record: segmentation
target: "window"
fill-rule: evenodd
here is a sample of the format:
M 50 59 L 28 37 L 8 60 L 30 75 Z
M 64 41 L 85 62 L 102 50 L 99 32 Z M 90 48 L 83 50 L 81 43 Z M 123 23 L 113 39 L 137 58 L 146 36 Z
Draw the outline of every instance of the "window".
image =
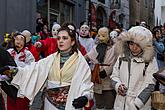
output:
M 73 6 L 69 5 L 65 3 L 62 3 L 61 1 L 60 6 L 60 23 L 68 22 L 72 22 L 73 18 L 72 19 L 73 15 Z
M 121 0 L 111 0 L 110 4 L 110 8 L 113 9 L 119 9 L 120 8 Z
M 105 0 L 97 0 L 100 2 L 105 4 Z
M 147 0 L 144 0 L 144 5 L 146 9 L 147 7 Z

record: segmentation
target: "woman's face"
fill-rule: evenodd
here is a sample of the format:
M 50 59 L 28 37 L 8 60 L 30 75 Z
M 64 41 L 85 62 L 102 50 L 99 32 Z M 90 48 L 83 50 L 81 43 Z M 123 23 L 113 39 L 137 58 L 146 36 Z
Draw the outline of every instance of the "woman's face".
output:
M 63 30 L 59 32 L 57 38 L 57 42 L 59 50 L 63 52 L 69 52 L 72 48 L 72 47 L 75 43 L 75 41 L 72 41 L 72 40 L 67 31 Z
M 163 27 L 160 29 L 162 30 L 162 34 L 165 34 L 165 28 Z
M 142 51 L 141 47 L 137 44 L 133 42 L 131 42 L 127 45 L 129 45 L 129 48 L 132 54 L 132 55 L 137 56 L 142 52 Z
M 25 37 L 21 36 L 23 35 L 18 35 L 15 37 L 14 44 L 15 42 L 15 47 L 18 49 L 22 49 L 24 47 L 25 43 Z
M 155 37 L 157 38 L 155 39 L 159 39 L 161 37 L 161 33 L 159 29 L 156 33 Z

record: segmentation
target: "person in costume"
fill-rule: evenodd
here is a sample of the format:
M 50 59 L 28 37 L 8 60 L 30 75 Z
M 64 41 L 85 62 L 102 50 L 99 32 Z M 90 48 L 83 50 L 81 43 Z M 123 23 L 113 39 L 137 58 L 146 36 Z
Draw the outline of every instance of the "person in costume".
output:
M 111 34 L 109 34 L 111 39 L 112 39 L 114 43 L 116 43 L 118 38 L 119 34 L 117 31 L 113 30 L 113 31 L 109 33 Z
M 57 36 L 58 30 L 62 27 L 57 23 L 55 23 L 52 27 L 52 34 L 53 38 L 57 38 Z
M 113 108 L 114 103 L 116 94 L 115 90 L 112 88 L 110 78 L 109 78 L 112 72 L 112 70 L 113 66 L 117 59 L 117 55 L 118 56 L 115 52 L 115 45 L 113 45 L 112 41 L 109 36 L 109 32 L 108 28 L 104 27 L 103 27 L 98 30 L 98 35 L 97 35 L 99 42 L 92 48 L 90 52 L 88 52 L 86 56 L 85 56 L 88 61 L 92 61 L 92 63 L 96 65 L 96 64 L 100 64 L 99 71 L 99 73 L 91 74 L 93 75 L 98 74 L 98 78 L 95 79 L 101 79 L 98 82 L 94 80 L 94 94 L 96 101 L 96 110 L 112 110 Z
M 94 45 L 94 41 L 92 37 L 90 37 L 89 32 L 90 29 L 88 25 L 85 24 L 81 26 L 80 29 L 79 35 L 80 35 L 78 39 L 80 43 L 86 50 L 88 52 L 92 49 Z
M 35 45 L 38 49 L 39 53 L 40 51 L 44 52 L 44 56 L 47 57 L 47 56 L 56 52 L 58 48 L 57 47 L 57 33 L 60 25 L 58 24 L 54 24 L 52 28 L 52 32 L 53 38 L 46 38 L 45 40 L 41 40 L 35 43 Z M 62 25 L 64 26 L 62 27 L 68 27 L 72 30 L 74 31 L 76 30 L 76 26 L 75 28 L 74 24 L 70 23 L 66 23 Z M 86 53 L 86 49 L 85 51 L 84 47 L 80 46 L 80 50 L 83 55 L 87 54 Z
M 72 30 L 76 32 L 76 37 L 78 48 L 84 57 L 85 54 L 86 55 L 87 52 L 84 46 L 80 44 L 79 40 L 78 39 L 78 34 L 76 28 L 76 27 L 73 23 L 67 22 L 65 23 L 61 26 L 68 27 Z
M 59 29 L 57 38 L 58 50 L 56 53 L 52 54 L 45 58 L 26 66 L 25 68 L 18 67 L 18 71 L 16 75 L 14 77 L 11 83 L 17 87 L 18 89 L 19 87 L 18 93 L 18 97 L 26 97 L 32 102 L 34 98 L 41 88 L 45 83 L 46 81 L 46 90 L 44 91 L 48 91 L 44 94 L 47 94 L 45 98 L 44 110 L 70 110 L 81 109 L 83 108 L 87 110 L 90 110 L 93 104 L 93 84 L 91 81 L 91 71 L 85 59 L 81 53 L 77 48 L 76 37 L 76 33 L 72 30 L 67 27 L 63 27 Z M 55 95 L 50 95 L 50 93 L 52 93 Z
M 35 62 L 35 59 L 31 52 L 25 47 L 26 42 L 26 38 L 23 34 L 19 33 L 17 33 L 14 38 L 14 48 L 11 48 L 7 50 L 13 58 L 17 65 L 17 66 L 24 67 L 27 65 L 28 65 L 32 62 Z M 16 101 L 12 99 L 9 97 L 7 97 L 7 110 L 28 110 L 29 108 L 29 99 L 25 98 L 27 97 L 21 98 L 23 97 L 17 97 Z
M 152 44 L 152 39 L 153 37 L 151 31 L 144 27 L 140 26 L 135 26 L 128 30 L 128 32 L 124 32 L 120 34 L 119 38 L 120 38 L 116 44 L 117 46 L 117 51 L 119 54 L 119 56 L 113 68 L 113 71 L 111 76 L 110 77 L 112 80 L 112 85 L 115 89 L 117 93 L 116 99 L 115 100 L 114 109 L 117 110 L 147 110 L 151 109 L 151 94 L 154 90 L 155 86 L 155 81 L 152 75 L 156 72 L 158 71 L 158 66 L 156 60 L 154 56 L 154 48 Z
M 1 89 L 3 89 L 3 87 L 2 87 L 6 80 L 10 79 L 5 75 L 2 73 L 6 70 L 6 66 L 10 66 L 8 65 L 12 66 L 16 66 L 16 64 L 11 56 L 7 51 L 2 48 L 0 48 L 0 62 L 1 60 L 0 65 L 0 83 L 2 88 L 0 88 L 0 105 L 0 110 L 7 110 L 5 108 L 5 104 L 4 99 L 2 94 L 2 90 Z M 11 92 L 13 91 L 8 91 Z
M 33 45 L 37 48 L 38 52 L 43 52 L 44 53 L 44 57 L 46 57 L 50 55 L 51 54 L 55 53 L 57 50 L 57 38 L 56 40 L 57 36 L 57 32 L 61 26 L 58 24 L 54 24 L 52 27 L 52 32 L 53 38 L 47 37 L 46 39 L 42 40 L 40 40 Z
M 21 34 L 25 36 L 26 38 L 26 44 L 25 44 L 27 48 L 33 55 L 35 59 L 35 61 L 37 61 L 41 58 L 39 58 L 39 54 L 36 48 L 32 43 L 32 40 L 30 39 L 32 39 L 30 31 L 26 30 L 24 30 Z

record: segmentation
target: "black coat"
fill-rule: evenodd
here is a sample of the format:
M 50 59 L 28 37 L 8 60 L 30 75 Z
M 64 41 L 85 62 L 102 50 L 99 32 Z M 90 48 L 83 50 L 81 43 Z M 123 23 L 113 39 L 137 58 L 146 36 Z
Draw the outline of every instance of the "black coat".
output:
M 0 68 L 6 66 L 17 66 L 14 60 L 8 51 L 7 51 L 2 48 L 0 48 Z M 1 89 L 9 96 L 15 100 L 17 96 L 17 90 L 18 92 L 17 88 L 13 87 L 15 86 L 9 85 L 4 81 L 2 81 L 1 83 L 0 81 L 1 85 Z M 10 81 L 7 82 L 10 83 L 11 79 Z M 0 109 L 1 110 L 1 106 Z
M 10 53 L 2 48 L 0 48 L 0 67 L 7 66 L 16 66 L 16 64 L 14 60 L 11 56 Z

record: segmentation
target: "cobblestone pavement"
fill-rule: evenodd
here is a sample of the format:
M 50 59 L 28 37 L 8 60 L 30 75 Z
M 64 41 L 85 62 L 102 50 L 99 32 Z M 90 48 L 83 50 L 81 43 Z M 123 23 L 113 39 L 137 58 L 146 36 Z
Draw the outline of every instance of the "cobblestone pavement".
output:
M 30 107 L 30 110 L 40 110 L 40 109 L 42 105 L 42 101 L 41 96 L 42 96 L 42 92 L 40 91 L 36 96 L 33 103 Z

